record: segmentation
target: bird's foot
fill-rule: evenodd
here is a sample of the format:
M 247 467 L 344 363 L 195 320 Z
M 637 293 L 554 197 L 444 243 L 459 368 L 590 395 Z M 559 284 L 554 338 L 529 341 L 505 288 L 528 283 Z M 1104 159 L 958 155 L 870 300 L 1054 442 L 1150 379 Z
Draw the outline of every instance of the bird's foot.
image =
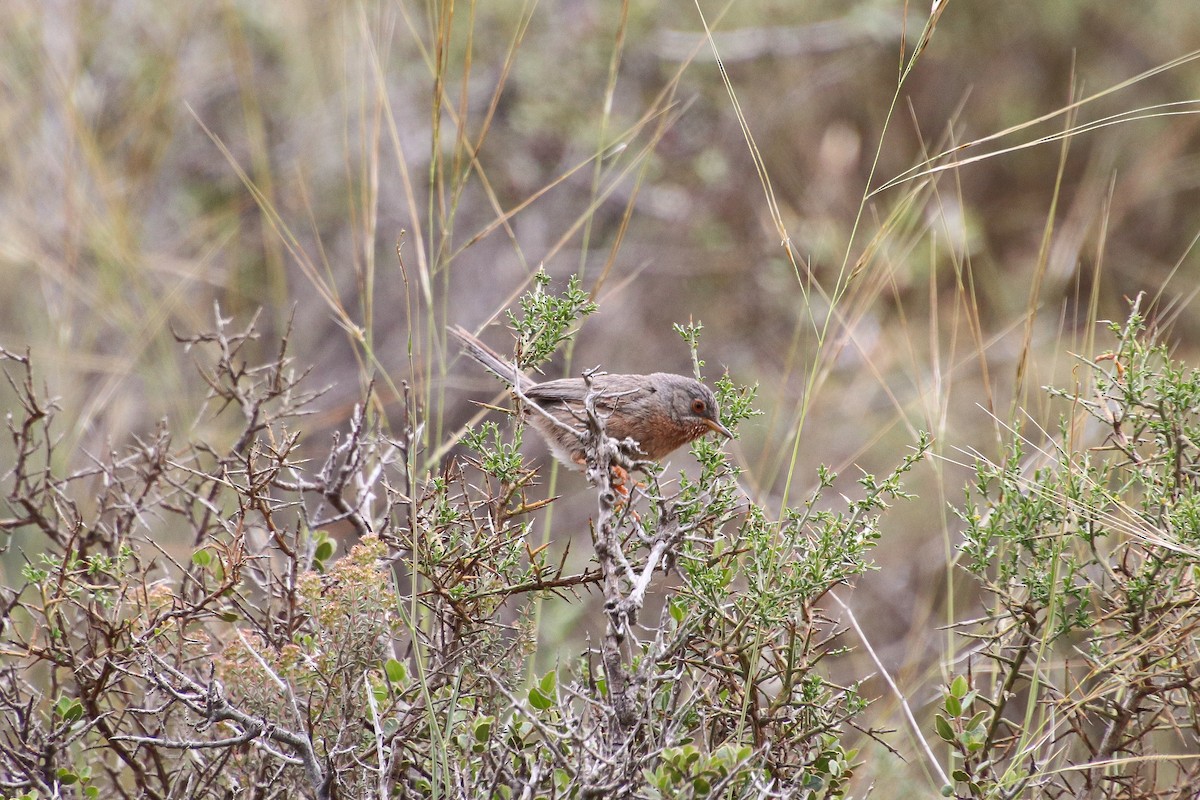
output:
M 612 482 L 612 487 L 620 496 L 628 498 L 629 494 L 629 490 L 627 483 L 629 475 L 628 471 L 619 465 L 614 464 L 610 466 Z

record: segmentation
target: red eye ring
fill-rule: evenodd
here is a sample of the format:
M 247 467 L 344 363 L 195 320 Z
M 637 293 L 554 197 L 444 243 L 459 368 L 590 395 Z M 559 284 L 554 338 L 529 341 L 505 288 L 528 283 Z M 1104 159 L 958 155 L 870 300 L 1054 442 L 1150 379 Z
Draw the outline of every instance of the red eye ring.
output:
M 706 413 L 707 409 L 707 404 L 703 399 L 697 398 L 692 402 L 691 409 L 696 415 L 702 415 Z

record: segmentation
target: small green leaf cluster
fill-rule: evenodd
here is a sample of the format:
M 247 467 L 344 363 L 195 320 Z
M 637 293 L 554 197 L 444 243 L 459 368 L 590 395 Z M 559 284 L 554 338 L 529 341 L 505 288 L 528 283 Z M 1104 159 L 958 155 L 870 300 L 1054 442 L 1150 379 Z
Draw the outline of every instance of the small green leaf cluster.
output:
M 802 783 L 803 788 L 814 798 L 834 798 L 844 796 L 859 753 L 857 749 L 845 749 L 842 745 L 840 737 L 827 733 L 820 737 L 818 751 Z M 852 713 L 857 713 L 858 709 L 851 708 Z
M 22 565 L 21 572 L 24 580 L 43 592 L 44 596 L 58 595 L 77 603 L 94 603 L 100 608 L 114 611 L 127 578 L 126 572 L 134 552 L 126 545 L 121 545 L 113 555 L 98 553 L 81 556 L 73 553 L 63 556 L 45 552 L 37 554 L 36 562 L 28 562 Z
M 707 753 L 692 742 L 664 749 L 656 768 L 644 771 L 647 783 L 655 792 L 650 796 L 664 798 L 701 798 L 715 796 L 738 796 L 751 782 L 752 776 L 746 766 L 754 755 L 753 748 L 748 745 L 737 746 L 727 743 Z
M 998 587 L 1004 587 L 1003 596 L 1019 606 L 1029 602 L 1035 609 L 1053 608 L 1052 635 L 1057 637 L 1088 628 L 1089 564 L 1094 563 L 1094 544 L 1107 537 L 1105 517 L 1111 513 L 1113 496 L 1099 466 L 1095 466 L 1089 453 L 1078 454 L 1066 469 L 1035 468 L 1027 478 L 1021 469 L 1026 460 L 1023 444 L 1014 441 L 1002 466 L 977 463 L 975 481 L 959 514 L 966 523 L 961 549 L 966 567 L 978 577 Z M 976 497 L 997 497 L 981 509 Z M 1069 535 L 1046 535 L 1053 531 Z
M 505 438 L 500 432 L 498 425 L 492 421 L 486 421 L 478 427 L 469 430 L 463 434 L 463 443 L 479 455 L 479 465 L 483 472 L 504 484 L 515 484 L 521 481 L 526 471 L 521 452 L 523 426 L 516 426 L 510 438 Z
M 966 763 L 971 764 L 971 758 L 985 746 L 988 728 L 987 724 L 992 716 L 988 710 L 973 711 L 979 693 L 969 688 L 968 678 L 958 674 L 944 691 L 944 700 L 941 712 L 935 715 L 935 728 L 938 736 L 966 759 Z M 953 771 L 952 776 L 958 783 L 968 783 L 973 796 L 980 796 L 981 790 L 979 784 L 974 782 L 966 769 L 961 768 Z
M 517 361 L 523 369 L 536 367 L 548 360 L 568 337 L 570 329 L 579 319 L 593 313 L 598 307 L 580 287 L 581 282 L 578 276 L 572 275 L 564 292 L 556 297 L 547 291 L 552 279 L 541 268 L 533 275 L 534 289 L 519 297 L 520 314 L 508 312 L 509 323 L 517 338 Z
M 540 680 L 529 689 L 528 700 L 531 706 L 538 711 L 545 711 L 555 706 L 557 702 L 556 690 L 557 686 L 557 671 L 551 670 L 544 675 Z

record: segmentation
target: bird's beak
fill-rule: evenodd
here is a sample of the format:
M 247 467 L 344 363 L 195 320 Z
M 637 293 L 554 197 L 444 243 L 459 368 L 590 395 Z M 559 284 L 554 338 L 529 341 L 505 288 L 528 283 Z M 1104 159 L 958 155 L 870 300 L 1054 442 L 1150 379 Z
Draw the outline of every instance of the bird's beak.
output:
M 723 436 L 728 439 L 733 439 L 733 433 L 716 419 L 704 419 L 704 423 L 710 430 Z

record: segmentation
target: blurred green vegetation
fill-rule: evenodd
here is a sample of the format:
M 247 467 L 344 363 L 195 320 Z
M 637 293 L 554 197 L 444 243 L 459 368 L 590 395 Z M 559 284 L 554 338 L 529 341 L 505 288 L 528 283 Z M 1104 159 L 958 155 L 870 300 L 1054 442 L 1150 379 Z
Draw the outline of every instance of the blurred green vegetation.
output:
M 614 371 L 690 370 L 690 356 L 670 325 L 699 319 L 708 374 L 758 384 L 763 416 L 734 448 L 753 493 L 768 500 L 813 484 L 818 463 L 848 475 L 893 463 L 919 427 L 933 430 L 940 457 L 916 487 L 923 500 L 895 511 L 878 552 L 880 571 L 861 582 L 854 599 L 868 634 L 903 685 L 920 686 L 939 650 L 954 651 L 950 634 L 935 632 L 965 599 L 946 569 L 959 524 L 944 510 L 970 475 L 968 450 L 999 457 L 1011 426 L 1055 419 L 1041 384 L 1070 384 L 1075 355 L 1098 356 L 1097 320 L 1125 318 L 1127 298 L 1146 290 L 1148 316 L 1186 359 L 1195 356 L 1197 259 L 1191 246 L 1200 229 L 1200 62 L 1182 59 L 1200 38 L 1200 18 L 1187 3 L 972 3 L 944 0 L 938 26 L 897 93 L 897 83 L 920 38 L 928 7 L 879 0 L 825 3 L 785 0 L 701 5 L 715 38 L 708 44 L 695 3 L 586 0 L 470 3 L 173 3 L 13 0 L 0 36 L 0 346 L 32 350 L 46 383 L 75 422 L 59 452 L 108 448 L 168 417 L 174 429 L 216 435 L 197 414 L 205 387 L 171 333 L 205 329 L 216 310 L 242 319 L 263 307 L 265 330 L 281 334 L 293 313 L 292 353 L 330 393 L 309 437 L 340 427 L 370 378 L 392 394 L 406 381 L 427 411 L 429 452 L 436 453 L 496 386 L 445 349 L 445 326 L 499 320 L 542 262 L 558 283 L 577 273 L 599 305 L 562 373 L 597 364 Z M 771 186 L 769 201 L 715 60 L 716 47 Z M 869 193 L 915 166 L 943 166 L 995 151 L 997 155 Z M 1122 114 L 1077 136 L 1002 152 Z M 770 210 L 774 202 L 796 258 L 789 258 Z M 567 530 L 588 508 L 556 512 Z

